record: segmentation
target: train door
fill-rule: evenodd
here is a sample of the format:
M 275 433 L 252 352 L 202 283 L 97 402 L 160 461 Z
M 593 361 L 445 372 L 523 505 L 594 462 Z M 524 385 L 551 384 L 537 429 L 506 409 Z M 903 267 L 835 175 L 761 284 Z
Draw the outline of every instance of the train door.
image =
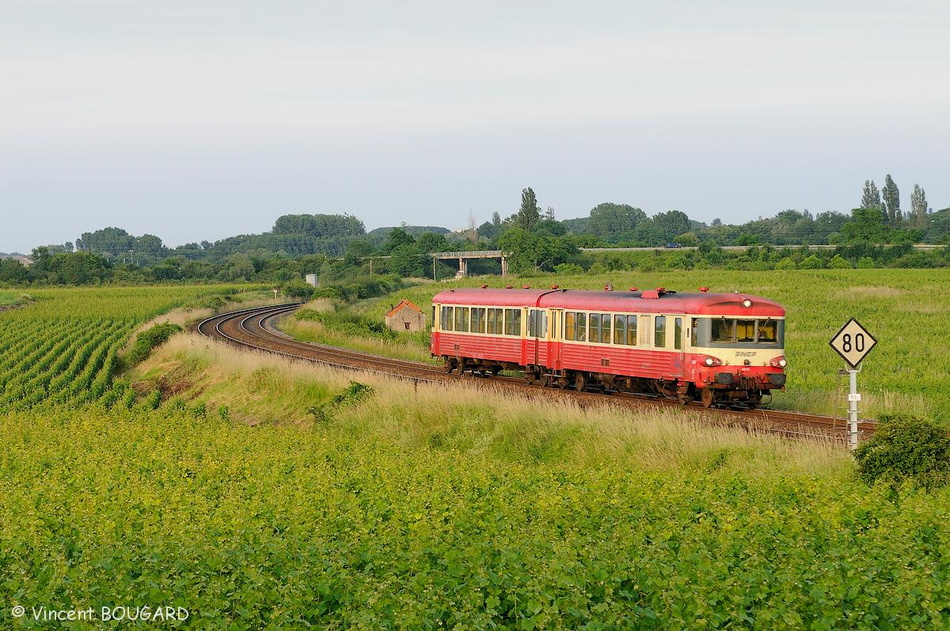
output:
M 561 350 L 562 346 L 563 309 L 555 309 L 550 311 L 548 338 L 547 346 L 548 346 L 547 366 L 553 370 L 560 370 L 562 366 Z
M 684 327 L 684 317 L 675 317 L 673 320 L 674 367 L 676 376 L 680 377 L 684 376 L 686 362 L 685 357 L 686 335 L 686 331 Z
M 547 360 L 548 350 L 547 338 L 548 322 L 548 316 L 546 310 L 542 309 L 530 309 L 528 316 L 528 331 L 527 335 L 528 339 L 530 355 L 530 362 L 534 365 L 545 365 Z

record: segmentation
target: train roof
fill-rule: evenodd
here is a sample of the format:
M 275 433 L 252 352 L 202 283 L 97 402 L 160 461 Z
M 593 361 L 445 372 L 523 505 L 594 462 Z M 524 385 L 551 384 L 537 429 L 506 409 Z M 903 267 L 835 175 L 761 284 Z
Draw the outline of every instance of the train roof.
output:
M 591 311 L 658 313 L 684 313 L 708 315 L 784 317 L 785 311 L 781 305 L 764 297 L 742 293 L 698 293 L 684 294 L 663 290 L 623 291 L 597 291 L 562 289 L 483 289 L 448 289 L 433 297 L 433 303 L 488 306 L 517 307 L 541 307 Z M 745 301 L 751 301 L 750 307 L 743 306 Z

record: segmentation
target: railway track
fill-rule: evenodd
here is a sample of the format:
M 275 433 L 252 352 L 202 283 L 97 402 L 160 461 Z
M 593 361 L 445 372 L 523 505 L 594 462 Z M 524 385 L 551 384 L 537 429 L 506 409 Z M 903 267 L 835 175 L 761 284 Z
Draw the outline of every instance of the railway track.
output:
M 465 382 L 497 391 L 558 400 L 570 400 L 581 406 L 611 405 L 638 408 L 674 407 L 690 412 L 707 421 L 717 425 L 743 428 L 749 431 L 775 434 L 790 438 L 828 440 L 846 444 L 848 424 L 846 419 L 764 409 L 748 410 L 704 408 L 698 403 L 684 406 L 675 400 L 623 393 L 612 394 L 543 388 L 519 378 L 502 376 L 488 378 L 446 373 L 442 367 L 367 354 L 344 348 L 300 342 L 280 332 L 275 325 L 275 321 L 299 307 L 298 302 L 272 306 L 259 307 L 226 313 L 203 320 L 194 328 L 201 335 L 246 348 L 271 353 L 298 360 L 315 362 L 338 368 L 368 372 L 425 383 Z M 861 422 L 859 426 L 860 439 L 874 433 L 874 422 Z

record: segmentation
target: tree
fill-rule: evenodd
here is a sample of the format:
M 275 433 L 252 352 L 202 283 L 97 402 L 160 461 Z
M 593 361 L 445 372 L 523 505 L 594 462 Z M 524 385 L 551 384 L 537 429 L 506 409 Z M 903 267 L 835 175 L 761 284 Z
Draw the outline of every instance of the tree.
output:
M 516 226 L 505 231 L 499 239 L 499 248 L 507 254 L 514 271 L 546 270 L 551 271 L 559 264 L 567 261 L 579 253 L 577 246 L 567 238 L 557 237 L 533 233 Z
M 890 226 L 895 227 L 899 225 L 903 218 L 900 208 L 899 190 L 892 178 L 890 174 L 886 174 L 885 183 L 881 191 L 884 207 L 884 213 Z
M 672 210 L 664 213 L 658 213 L 653 217 L 653 221 L 656 226 L 663 234 L 666 241 L 671 240 L 677 235 L 689 231 L 690 227 L 690 222 L 688 216 L 683 212 L 676 210 Z
M 928 210 L 925 192 L 918 184 L 914 184 L 914 188 L 911 197 L 911 216 L 915 227 L 922 229 L 926 227 L 928 222 Z
M 516 225 L 521 228 L 530 232 L 537 226 L 541 216 L 541 212 L 534 192 L 530 187 L 523 189 L 521 206 L 516 216 Z
M 881 195 L 879 190 L 873 180 L 865 180 L 864 189 L 861 201 L 860 207 L 865 209 L 874 208 L 882 208 Z
M 882 244 L 888 242 L 889 232 L 885 216 L 876 208 L 862 208 L 853 209 L 851 220 L 844 224 L 841 229 L 844 242 L 848 244 L 863 243 Z
M 400 247 L 414 245 L 416 241 L 406 230 L 400 227 L 392 229 L 387 236 L 386 242 L 383 246 L 383 251 L 390 254 Z
M 76 249 L 80 251 L 104 253 L 108 253 L 114 256 L 121 256 L 136 247 L 135 238 L 123 229 L 112 227 L 108 227 L 91 233 L 83 233 L 80 239 L 76 239 Z
M 617 243 L 632 238 L 632 234 L 638 225 L 648 217 L 641 209 L 624 204 L 602 203 L 590 210 L 590 217 L 586 230 L 609 243 Z

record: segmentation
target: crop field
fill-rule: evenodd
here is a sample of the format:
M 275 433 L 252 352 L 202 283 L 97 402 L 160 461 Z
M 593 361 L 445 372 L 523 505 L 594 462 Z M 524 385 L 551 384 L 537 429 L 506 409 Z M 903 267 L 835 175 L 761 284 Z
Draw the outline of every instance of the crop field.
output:
M 423 285 L 357 306 L 359 314 L 380 318 L 390 304 L 406 297 L 424 308 L 436 292 L 451 286 L 478 286 L 484 282 L 493 287 L 528 284 L 539 288 L 555 283 L 561 287 L 599 290 L 608 281 L 619 291 L 634 285 L 641 288 L 664 287 L 684 293 L 695 292 L 704 285 L 714 292 L 742 291 L 773 299 L 784 305 L 787 311 L 786 355 L 789 361 L 787 392 L 775 394 L 771 407 L 846 417 L 848 380 L 838 372 L 847 366 L 827 343 L 852 316 L 874 335 L 879 343 L 868 356 L 857 381 L 863 395 L 862 414 L 869 418 L 895 411 L 914 413 L 950 427 L 950 353 L 946 353 L 946 341 L 950 327 L 950 303 L 946 297 L 950 282 L 950 270 L 855 269 L 851 270 L 801 270 L 766 272 L 708 270 L 689 272 L 678 271 L 643 273 L 611 272 L 598 277 L 549 276 L 526 279 L 503 279 L 492 277 Z
M 156 314 L 202 296 L 204 288 L 44 290 L 26 307 L 0 313 L 0 344 L 5 358 L 0 421 L 5 436 L 0 468 L 0 628 L 100 628 L 96 622 L 57 623 L 35 619 L 33 611 L 173 607 L 188 611 L 188 619 L 141 625 L 148 628 L 244 629 L 355 628 L 679 629 L 684 628 L 943 628 L 950 619 L 950 489 L 929 493 L 911 488 L 866 487 L 855 478 L 848 453 L 829 444 L 788 442 L 707 425 L 674 412 L 641 413 L 521 400 L 494 399 L 464 385 L 411 387 L 383 377 L 345 373 L 237 350 L 185 334 L 177 336 L 131 372 L 119 372 L 128 335 Z
M 3 307 L 15 304 L 20 301 L 20 294 L 16 292 L 0 290 L 0 307 Z

